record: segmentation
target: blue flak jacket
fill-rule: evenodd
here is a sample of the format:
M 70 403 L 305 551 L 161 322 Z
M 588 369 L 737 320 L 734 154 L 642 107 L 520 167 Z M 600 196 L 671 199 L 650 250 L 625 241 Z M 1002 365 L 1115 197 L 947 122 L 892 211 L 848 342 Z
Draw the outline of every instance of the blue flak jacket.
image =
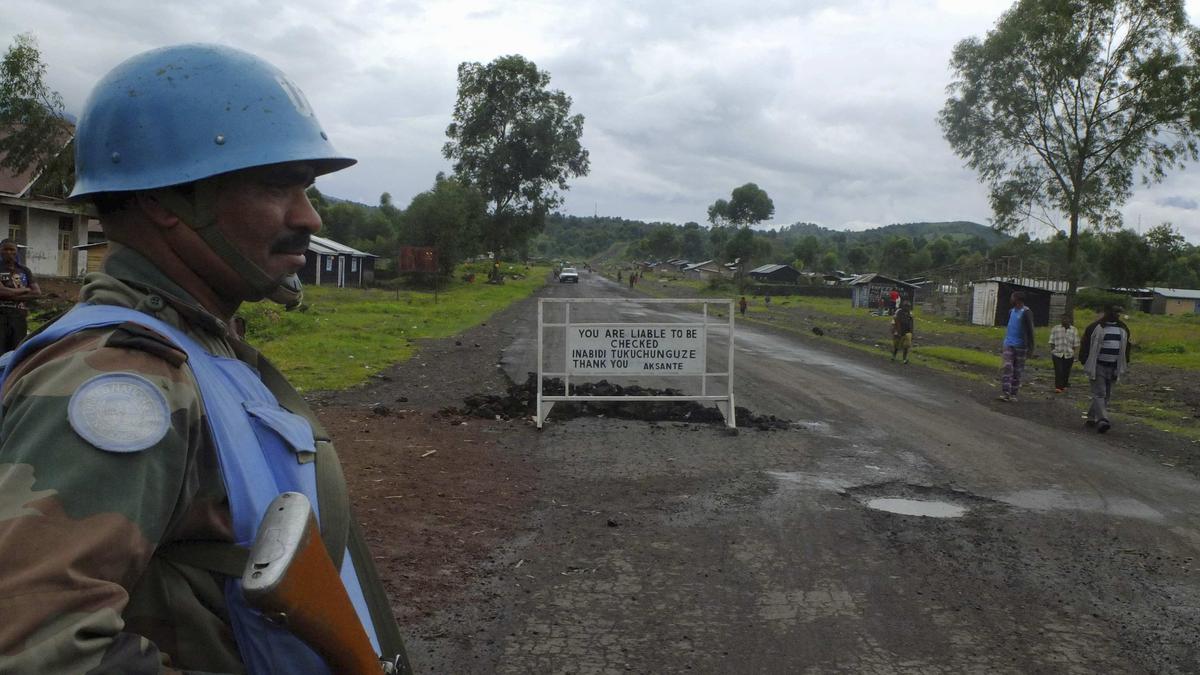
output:
M 300 492 L 307 496 L 320 519 L 314 462 L 300 463 L 297 452 L 316 452 L 312 431 L 307 420 L 284 409 L 250 366 L 236 359 L 214 356 L 181 331 L 140 311 L 107 305 L 79 305 L 1 360 L 0 387 L 14 365 L 30 352 L 80 330 L 134 322 L 163 335 L 188 355 L 188 363 L 199 386 L 211 435 L 217 447 L 222 476 L 227 492 L 238 546 L 249 548 L 253 543 L 259 524 L 271 501 L 283 491 Z M 238 577 L 226 580 L 225 597 L 239 651 L 249 674 L 260 675 L 279 673 L 325 674 L 330 672 L 323 659 L 300 640 L 246 604 Z M 378 641 L 351 558 L 347 552 L 339 575 L 378 654 Z

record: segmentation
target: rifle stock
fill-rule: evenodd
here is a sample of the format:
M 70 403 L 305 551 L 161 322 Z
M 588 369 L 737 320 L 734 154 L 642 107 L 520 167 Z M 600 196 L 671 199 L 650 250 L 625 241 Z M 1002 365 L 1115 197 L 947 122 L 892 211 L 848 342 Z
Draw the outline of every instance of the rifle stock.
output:
M 288 492 L 280 495 L 272 502 L 260 526 L 243 575 L 243 592 L 249 604 L 280 622 L 324 658 L 333 673 L 352 675 L 382 675 L 385 671 L 323 544 L 309 500 L 301 493 Z

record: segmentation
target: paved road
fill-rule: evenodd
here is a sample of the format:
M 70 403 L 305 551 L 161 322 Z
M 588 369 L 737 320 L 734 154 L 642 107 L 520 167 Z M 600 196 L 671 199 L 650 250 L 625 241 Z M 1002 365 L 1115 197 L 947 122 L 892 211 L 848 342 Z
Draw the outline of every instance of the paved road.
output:
M 509 434 L 502 443 L 512 452 L 526 452 L 540 469 L 539 508 L 475 594 L 485 606 L 445 640 L 417 647 L 430 653 L 417 660 L 440 672 L 565 673 L 793 673 L 1200 672 L 1200 481 L 1109 445 L 1100 436 L 1022 422 L 1018 408 L 990 409 L 941 382 L 905 369 L 828 353 L 805 341 L 739 326 L 736 343 L 738 405 L 801 422 L 793 431 L 728 434 L 718 427 L 595 419 L 549 420 L 544 430 Z M 533 366 L 534 326 L 505 353 L 504 367 L 518 380 Z M 586 274 L 581 285 L 549 288 L 551 295 L 621 296 L 624 288 Z M 898 514 L 870 506 L 956 510 L 952 519 Z

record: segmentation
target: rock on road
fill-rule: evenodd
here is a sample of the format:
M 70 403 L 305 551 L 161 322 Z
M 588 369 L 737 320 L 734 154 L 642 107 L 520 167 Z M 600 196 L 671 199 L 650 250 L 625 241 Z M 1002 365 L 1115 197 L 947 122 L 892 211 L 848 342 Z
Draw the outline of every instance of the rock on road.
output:
M 1200 480 L 1114 446 L 1081 428 L 1051 428 L 1022 420 L 1019 407 L 989 407 L 943 379 L 884 362 L 826 351 L 817 342 L 738 323 L 735 390 L 738 405 L 799 422 L 791 431 L 726 433 L 720 426 L 550 417 L 543 431 L 516 427 L 499 442 L 509 452 L 527 452 L 539 471 L 537 508 L 472 594 L 474 600 L 440 639 L 415 640 L 411 650 L 418 672 L 459 673 L 1084 673 L 1197 672 L 1200 666 Z M 519 382 L 536 362 L 535 313 L 504 355 L 504 368 Z M 585 273 L 579 286 L 548 285 L 545 296 L 629 297 L 625 287 Z M 869 507 L 913 505 L 958 514 L 958 518 L 907 515 Z M 641 320 L 651 320 L 658 309 L 646 304 Z

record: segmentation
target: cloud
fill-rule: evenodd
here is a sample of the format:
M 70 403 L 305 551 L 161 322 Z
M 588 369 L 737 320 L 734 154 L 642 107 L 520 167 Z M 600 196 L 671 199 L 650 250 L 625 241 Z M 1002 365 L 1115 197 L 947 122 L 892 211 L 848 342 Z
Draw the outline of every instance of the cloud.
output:
M 280 66 L 302 87 L 338 149 L 361 160 L 357 167 L 321 178 L 322 191 L 373 204 L 385 190 L 401 205 L 430 186 L 435 173 L 451 168 L 440 152 L 456 94 L 456 67 L 463 61 L 487 62 L 504 54 L 521 53 L 552 74 L 551 86 L 565 91 L 585 118 L 584 142 L 591 152 L 592 174 L 573 183 L 563 206 L 570 213 L 680 222 L 704 220 L 706 207 L 745 182 L 756 182 L 776 203 L 776 222 L 813 221 L 832 227 L 858 227 L 924 220 L 988 220 L 986 191 L 951 151 L 936 122 L 950 77 L 948 58 L 956 41 L 985 34 L 1012 0 L 764 0 L 752 3 L 715 0 L 622 1 L 353 0 L 334 9 L 326 0 L 207 0 L 201 4 L 155 0 L 116 0 L 100 11 L 73 0 L 7 0 L 0 18 L 0 44 L 9 45 L 15 33 L 31 31 L 39 38 L 50 79 L 72 112 L 78 112 L 91 86 L 117 62 L 149 48 L 181 42 L 216 42 L 252 51 Z M 1172 221 L 1191 241 L 1200 242 L 1200 209 L 1186 196 L 1200 191 L 1200 172 L 1183 171 L 1152 188 L 1139 188 L 1123 210 L 1127 223 Z M 1200 0 L 1188 1 L 1194 17 Z
M 1192 211 L 1200 208 L 1200 204 L 1195 199 L 1184 197 L 1177 195 L 1172 195 L 1156 201 L 1157 205 Z

